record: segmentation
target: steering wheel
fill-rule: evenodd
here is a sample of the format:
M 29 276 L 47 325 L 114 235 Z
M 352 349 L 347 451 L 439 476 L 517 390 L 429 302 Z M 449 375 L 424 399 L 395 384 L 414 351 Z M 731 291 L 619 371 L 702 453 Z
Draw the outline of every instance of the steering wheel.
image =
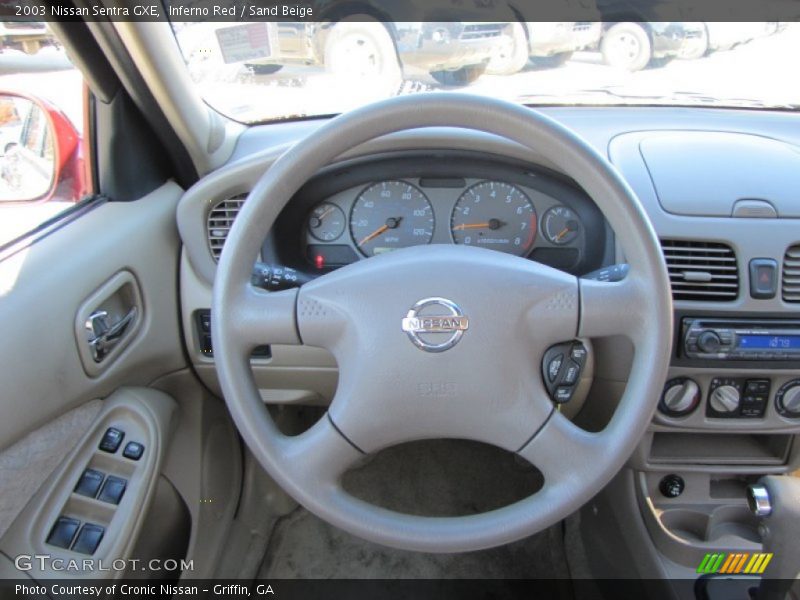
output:
M 216 366 L 225 399 L 241 435 L 265 470 L 303 506 L 331 524 L 367 540 L 403 549 L 430 552 L 470 551 L 508 543 L 544 529 L 578 509 L 609 482 L 632 453 L 653 415 L 666 374 L 671 346 L 672 310 L 669 280 L 656 235 L 637 198 L 609 162 L 568 129 L 536 111 L 499 100 L 464 95 L 431 93 L 390 99 L 336 117 L 282 155 L 255 185 L 228 235 L 217 270 L 212 307 Z M 451 126 L 496 134 L 543 153 L 591 196 L 610 223 L 631 267 L 625 280 L 612 283 L 580 279 L 539 263 L 495 251 L 464 246 L 428 245 L 398 250 L 348 265 L 295 289 L 269 293 L 249 284 L 251 270 L 264 238 L 293 194 L 322 168 L 356 146 L 392 132 L 431 126 Z M 481 441 L 514 452 L 539 468 L 545 481 L 538 493 L 499 509 L 470 516 L 430 517 L 402 514 L 358 500 L 343 489 L 340 476 L 366 454 L 407 441 L 433 438 L 457 438 Z M 626 389 L 608 425 L 601 432 L 587 433 L 555 410 L 542 381 L 541 366 L 545 351 L 557 342 L 624 334 L 634 346 L 634 357 Z M 253 347 L 263 343 L 312 345 L 330 350 L 339 365 L 339 384 L 326 415 L 304 433 L 291 437 L 281 434 L 263 406 L 248 360 Z M 430 352 L 415 342 L 415 336 L 429 346 L 447 346 Z

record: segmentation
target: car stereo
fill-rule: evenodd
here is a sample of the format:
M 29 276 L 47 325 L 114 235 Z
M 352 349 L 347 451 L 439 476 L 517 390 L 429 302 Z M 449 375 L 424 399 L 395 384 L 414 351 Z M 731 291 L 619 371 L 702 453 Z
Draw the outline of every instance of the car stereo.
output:
M 686 357 L 696 359 L 737 360 L 766 360 L 775 361 L 800 359 L 800 321 L 755 320 L 739 319 L 684 318 L 682 322 L 683 338 L 683 350 Z

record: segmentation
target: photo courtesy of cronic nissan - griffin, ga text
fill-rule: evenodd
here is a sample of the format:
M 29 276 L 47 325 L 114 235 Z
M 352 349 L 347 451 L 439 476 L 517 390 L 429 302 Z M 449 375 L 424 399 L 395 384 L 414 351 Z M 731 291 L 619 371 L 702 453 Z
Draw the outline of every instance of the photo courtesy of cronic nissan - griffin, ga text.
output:
M 427 600 L 800 600 L 800 0 L 6 0 L 0 11 L 0 600 L 215 598 Z

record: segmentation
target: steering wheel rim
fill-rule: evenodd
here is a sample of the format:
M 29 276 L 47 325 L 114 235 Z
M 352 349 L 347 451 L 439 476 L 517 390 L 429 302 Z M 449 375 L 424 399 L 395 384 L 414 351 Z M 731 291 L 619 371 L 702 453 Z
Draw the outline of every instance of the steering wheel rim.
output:
M 403 549 L 432 552 L 471 551 L 511 542 L 546 528 L 581 507 L 621 469 L 651 421 L 668 365 L 671 346 L 672 306 L 668 276 L 655 232 L 633 192 L 606 159 L 565 127 L 536 111 L 500 100 L 464 95 L 435 93 L 394 98 L 336 117 L 281 156 L 253 188 L 226 240 L 215 278 L 212 306 L 212 331 L 217 371 L 226 402 L 239 431 L 261 465 L 297 501 L 324 520 L 367 540 Z M 465 247 L 429 246 L 410 248 L 362 261 L 323 276 L 297 290 L 267 293 L 248 285 L 252 261 L 283 207 L 310 177 L 349 150 L 382 135 L 430 126 L 451 126 L 499 135 L 535 151 L 545 149 L 552 162 L 575 180 L 592 197 L 613 228 L 631 267 L 625 281 L 614 283 L 580 280 L 534 262 L 493 251 Z M 519 454 L 541 469 L 546 483 L 538 493 L 505 507 L 477 515 L 441 518 L 405 515 L 374 506 L 347 494 L 340 485 L 341 474 L 366 453 L 404 441 L 436 437 L 460 437 L 489 442 Z M 542 393 L 540 367 L 544 348 L 560 340 L 624 334 L 634 344 L 634 357 L 626 391 L 604 431 L 591 434 L 571 424 Z M 331 350 L 339 363 L 340 383 L 327 415 L 308 431 L 296 437 L 282 436 L 266 411 L 250 370 L 249 352 L 262 343 L 315 345 Z M 440 354 L 423 353 L 408 340 L 399 323 L 415 300 L 445 295 L 461 297 L 477 318 L 456 347 Z M 451 398 L 430 399 L 417 392 L 438 374 L 456 387 Z M 471 295 L 462 279 L 486 276 L 499 290 Z M 402 356 L 412 371 L 393 369 L 382 352 L 386 344 L 386 356 Z M 496 382 L 484 385 L 480 373 L 502 369 L 504 382 Z M 504 349 L 520 332 L 529 334 L 511 350 Z M 535 376 L 523 373 L 526 362 Z

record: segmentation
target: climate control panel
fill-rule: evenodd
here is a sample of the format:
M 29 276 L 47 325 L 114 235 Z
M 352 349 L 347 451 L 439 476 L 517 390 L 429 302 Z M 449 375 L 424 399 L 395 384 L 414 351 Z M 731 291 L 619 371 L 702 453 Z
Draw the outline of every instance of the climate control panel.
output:
M 658 405 L 660 415 L 673 419 L 681 419 L 692 425 L 700 426 L 710 420 L 735 419 L 757 419 L 765 423 L 771 419 L 774 425 L 776 416 L 783 423 L 787 419 L 800 421 L 800 379 L 773 382 L 772 378 L 753 376 L 732 377 L 724 376 L 693 375 L 673 378 L 667 381 Z
M 709 388 L 706 412 L 707 417 L 724 418 L 760 418 L 764 416 L 770 396 L 771 383 L 769 379 L 753 379 L 720 377 L 712 379 Z

